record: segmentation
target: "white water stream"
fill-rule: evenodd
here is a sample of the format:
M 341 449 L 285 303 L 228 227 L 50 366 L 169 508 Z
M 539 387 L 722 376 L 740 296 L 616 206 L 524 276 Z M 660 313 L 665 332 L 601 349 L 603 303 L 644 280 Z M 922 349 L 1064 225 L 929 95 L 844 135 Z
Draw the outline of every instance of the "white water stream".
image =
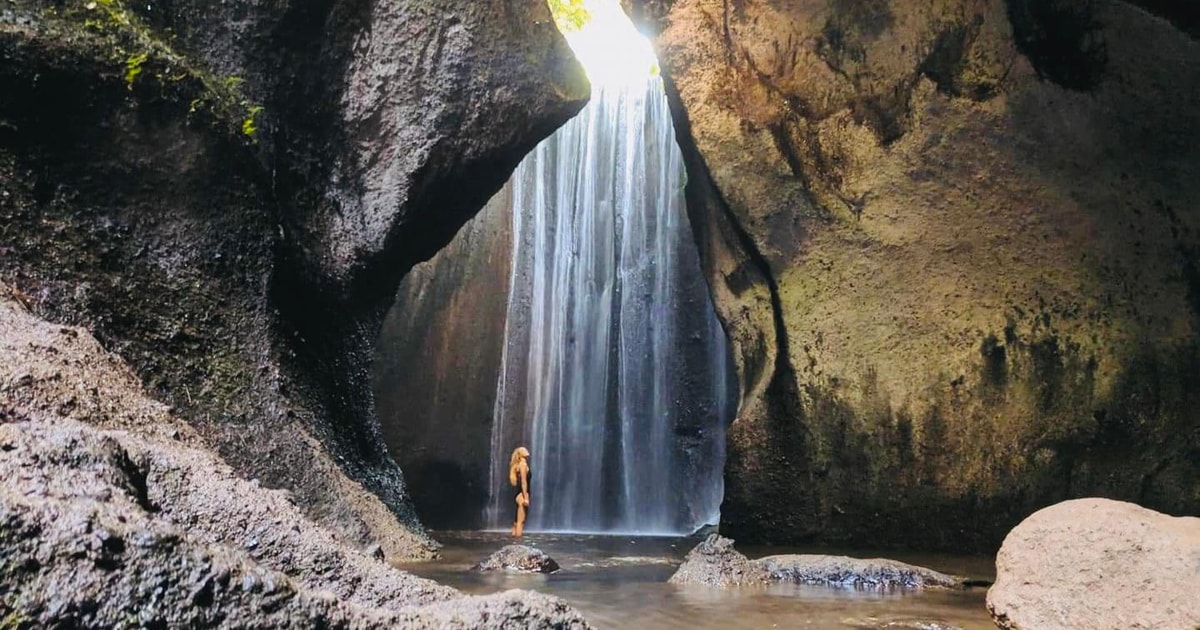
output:
M 491 488 L 488 521 L 492 527 L 508 527 L 513 517 L 515 492 L 507 487 L 508 454 L 520 443 L 530 448 L 532 477 L 528 530 L 660 534 L 689 532 L 717 520 L 723 490 L 724 428 L 732 414 L 729 351 L 703 283 L 687 282 L 683 274 L 700 274 L 684 203 L 685 174 L 661 81 L 656 75 L 641 81 L 596 86 L 586 108 L 528 155 L 512 176 L 513 255 L 503 359 L 493 417 Z

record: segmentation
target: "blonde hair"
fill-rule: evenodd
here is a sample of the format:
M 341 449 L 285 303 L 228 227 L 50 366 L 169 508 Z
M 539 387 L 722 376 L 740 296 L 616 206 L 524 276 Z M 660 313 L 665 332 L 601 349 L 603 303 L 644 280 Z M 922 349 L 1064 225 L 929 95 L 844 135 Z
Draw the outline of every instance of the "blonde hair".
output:
M 518 484 L 517 470 L 520 459 L 529 457 L 529 451 L 524 447 L 517 447 L 512 453 L 510 460 L 509 478 L 511 486 L 517 486 Z

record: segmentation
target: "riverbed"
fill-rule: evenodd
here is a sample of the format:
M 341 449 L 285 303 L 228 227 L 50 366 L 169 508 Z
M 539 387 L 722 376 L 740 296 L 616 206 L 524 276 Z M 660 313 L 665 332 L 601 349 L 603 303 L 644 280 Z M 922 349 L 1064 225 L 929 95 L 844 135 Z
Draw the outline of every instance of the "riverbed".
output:
M 598 628 L 664 630 L 799 628 L 818 630 L 875 629 L 994 630 L 984 605 L 985 589 L 975 588 L 959 591 L 888 591 L 791 585 L 728 589 L 667 584 L 668 579 L 698 539 L 690 538 L 540 534 L 527 535 L 522 542 L 543 549 L 559 563 L 562 570 L 549 576 L 473 572 L 473 565 L 512 540 L 505 532 L 437 532 L 434 537 L 445 544 L 439 561 L 402 566 L 405 570 L 477 595 L 517 588 L 533 590 L 561 597 L 580 610 Z M 902 553 L 879 553 L 821 548 L 770 547 L 738 549 L 752 558 L 781 553 L 837 553 L 862 557 L 887 557 L 978 580 L 990 581 L 995 573 L 991 558 Z

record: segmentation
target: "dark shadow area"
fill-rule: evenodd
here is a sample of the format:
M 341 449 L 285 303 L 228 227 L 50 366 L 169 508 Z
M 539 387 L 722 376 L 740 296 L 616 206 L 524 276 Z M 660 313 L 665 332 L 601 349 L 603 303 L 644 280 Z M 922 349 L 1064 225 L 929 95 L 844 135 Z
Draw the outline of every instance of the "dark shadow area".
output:
M 1103 75 L 1108 59 L 1102 28 L 1096 17 L 1098 0 L 1006 0 L 1015 42 L 1018 48 L 1030 61 L 1041 78 L 1070 89 L 1084 91 L 1092 89 Z

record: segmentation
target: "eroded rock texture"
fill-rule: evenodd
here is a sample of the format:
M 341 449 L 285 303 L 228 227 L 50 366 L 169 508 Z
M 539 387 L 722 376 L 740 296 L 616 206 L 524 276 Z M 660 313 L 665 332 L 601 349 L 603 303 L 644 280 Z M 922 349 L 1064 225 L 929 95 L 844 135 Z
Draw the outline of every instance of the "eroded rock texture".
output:
M 51 324 L 34 317 L 9 297 L 10 288 L 0 283 L 0 429 L 0 583 L 0 616 L 6 628 L 221 627 L 369 628 L 588 627 L 579 615 L 558 599 L 516 591 L 488 597 L 465 597 L 455 590 L 400 571 L 345 544 L 304 516 L 291 492 L 267 489 L 241 478 L 207 449 L 197 432 L 160 403 L 149 399 L 129 365 L 104 349 L 85 329 Z
M 1169 512 L 1200 512 L 1200 420 L 1197 415 L 1200 177 L 1200 44 L 1183 14 L 1165 11 L 1172 22 L 1122 1 L 949 0 L 927 3 L 894 0 L 646 0 L 632 2 L 632 13 L 653 29 L 660 60 L 674 87 L 677 128 L 689 162 L 689 208 L 721 316 L 729 331 L 741 379 L 742 407 L 731 431 L 722 529 L 744 540 L 847 542 L 988 550 L 1022 517 L 1056 500 L 1090 494 L 1127 498 Z
M 57 322 L 87 325 L 104 344 L 128 360 L 156 398 L 172 406 L 243 475 L 292 492 L 303 511 L 356 543 L 378 542 L 389 557 L 423 557 L 432 552 L 411 512 L 401 474 L 382 446 L 367 377 L 376 332 L 402 274 L 450 239 L 456 229 L 495 192 L 524 153 L 582 106 L 588 86 L 541 2 L 381 2 L 338 0 L 296 3 L 156 1 L 135 3 L 16 0 L 0 12 L 0 274 L 37 313 Z
M 784 583 L 816 585 L 838 588 L 897 590 L 915 590 L 927 588 L 962 588 L 967 580 L 922 567 L 884 558 L 864 559 L 843 556 L 812 554 L 781 554 L 751 560 L 733 548 L 733 540 L 711 533 L 707 538 L 690 551 L 681 565 L 668 581 L 675 584 L 697 584 L 726 587 Z

